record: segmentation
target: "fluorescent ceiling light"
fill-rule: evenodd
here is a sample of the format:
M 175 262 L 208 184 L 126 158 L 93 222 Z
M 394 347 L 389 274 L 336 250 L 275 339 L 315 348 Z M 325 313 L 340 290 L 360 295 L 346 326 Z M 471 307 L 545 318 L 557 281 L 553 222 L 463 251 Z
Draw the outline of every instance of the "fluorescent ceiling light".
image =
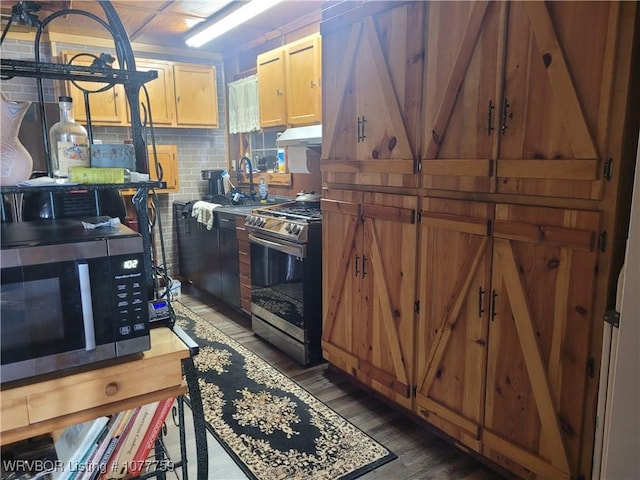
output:
M 201 46 L 213 39 L 229 31 L 239 25 L 260 14 L 280 2 L 282 0 L 252 0 L 203 30 L 187 39 L 187 45 L 196 48 Z

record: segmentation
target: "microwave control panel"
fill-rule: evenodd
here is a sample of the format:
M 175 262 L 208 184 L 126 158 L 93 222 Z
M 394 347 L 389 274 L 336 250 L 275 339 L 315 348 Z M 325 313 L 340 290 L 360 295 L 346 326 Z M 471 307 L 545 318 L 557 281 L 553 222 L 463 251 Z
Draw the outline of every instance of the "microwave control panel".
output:
M 148 335 L 148 301 L 146 291 L 142 253 L 133 254 L 111 257 L 111 270 L 113 277 L 112 283 L 116 302 L 117 328 L 116 342 L 141 336 Z

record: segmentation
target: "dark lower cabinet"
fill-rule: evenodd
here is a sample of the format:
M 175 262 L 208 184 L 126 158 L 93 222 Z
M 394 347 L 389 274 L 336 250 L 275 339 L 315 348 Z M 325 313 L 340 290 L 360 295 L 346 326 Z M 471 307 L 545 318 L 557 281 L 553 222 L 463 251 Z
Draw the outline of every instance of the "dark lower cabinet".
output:
M 240 308 L 240 285 L 238 244 L 235 228 L 235 215 L 227 213 L 217 212 L 213 228 L 209 230 L 192 217 L 189 203 L 175 201 L 174 206 L 174 220 L 177 231 L 179 270 L 182 277 L 197 287 L 235 307 Z
M 219 265 L 220 298 L 226 302 L 240 309 L 240 284 L 238 243 L 235 226 L 235 215 L 230 222 L 233 228 L 229 229 L 226 225 L 220 225 L 218 229 Z

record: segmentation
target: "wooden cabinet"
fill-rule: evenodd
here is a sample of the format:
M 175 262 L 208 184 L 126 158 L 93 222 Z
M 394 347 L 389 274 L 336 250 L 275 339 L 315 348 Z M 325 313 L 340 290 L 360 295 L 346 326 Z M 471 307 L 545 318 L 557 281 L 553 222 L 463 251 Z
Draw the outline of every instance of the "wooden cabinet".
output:
M 434 2 L 429 5 L 426 45 L 424 121 L 422 174 L 426 188 L 589 199 L 600 199 L 603 191 L 600 182 L 611 98 L 617 23 L 621 5 L 614 2 Z M 444 49 L 452 55 L 442 55 Z
M 276 126 L 283 126 L 287 124 L 287 104 L 285 70 L 285 52 L 283 48 L 278 48 L 257 56 L 257 63 L 260 127 L 265 128 Z
M 321 24 L 322 44 L 323 89 L 329 94 L 323 96 L 323 124 L 322 169 L 327 182 L 403 187 L 417 187 L 418 137 L 421 100 L 421 83 L 424 57 L 422 43 L 425 2 L 382 3 L 373 2 L 366 6 L 362 17 L 353 23 L 351 16 L 336 18 Z
M 334 190 L 322 201 L 323 219 L 323 244 L 330 247 L 323 254 L 323 301 L 323 322 L 322 347 L 325 358 L 335 365 L 351 374 L 372 388 L 408 408 L 411 402 L 411 388 L 414 329 L 416 225 L 417 202 L 416 197 Z
M 314 34 L 276 49 L 257 55 L 257 68 L 260 118 L 260 126 L 264 128 L 276 126 L 299 126 L 316 124 L 322 122 L 321 57 L 321 42 L 319 34 Z
M 141 71 L 155 70 L 158 78 L 145 84 L 149 97 L 148 102 L 143 88 L 140 92 L 140 113 L 142 122 L 149 125 L 149 110 L 155 127 L 219 128 L 216 70 L 214 66 L 195 64 L 185 64 L 159 60 L 136 59 L 136 68 Z M 77 82 L 78 85 L 93 92 L 89 96 L 92 125 L 109 125 L 128 126 L 131 122 L 127 99 L 122 85 L 117 85 L 104 91 L 98 91 L 108 85 L 92 82 Z M 66 82 L 65 90 L 74 100 L 74 113 L 76 121 L 87 124 L 84 93 L 70 82 Z M 97 54 L 70 51 L 61 53 L 64 63 L 72 62 L 77 65 L 90 66 Z M 113 67 L 118 68 L 115 62 Z
M 491 296 L 491 319 L 489 329 L 485 415 L 482 437 L 484 455 L 524 478 L 577 478 L 584 439 L 582 418 L 585 414 L 585 395 L 590 373 L 589 341 L 595 322 L 603 321 L 593 310 L 598 260 L 597 241 L 600 230 L 600 212 L 497 204 L 493 229 L 493 254 Z
M 640 20 L 634 2 L 342 2 L 325 7 L 321 26 L 323 65 L 323 144 L 322 148 L 324 245 L 323 258 L 323 354 L 328 361 L 441 430 L 462 447 L 473 451 L 520 477 L 529 479 L 590 477 L 593 455 L 598 366 L 602 347 L 602 316 L 613 298 L 625 239 L 626 193 L 630 191 L 639 120 L 635 113 L 638 79 L 631 48 Z M 413 209 L 418 211 L 416 226 L 405 222 Z
M 215 128 L 219 127 L 218 116 L 218 104 L 216 71 L 215 66 L 182 64 L 174 64 L 173 69 L 174 74 L 176 121 L 179 126 L 206 127 Z
M 416 333 L 416 413 L 473 451 L 481 452 L 481 434 L 483 422 L 488 329 L 490 306 L 491 243 L 490 238 L 490 223 L 493 216 L 493 205 L 488 203 L 429 198 L 424 200 L 420 222 L 419 311 Z
M 286 73 L 287 121 L 290 126 L 300 126 L 320 123 L 322 119 L 321 66 L 321 43 L 319 34 L 315 34 L 285 46 Z
M 466 446 L 524 478 L 573 478 L 579 469 L 589 357 L 589 337 L 597 318 L 593 311 L 593 299 L 596 282 L 597 238 L 600 227 L 600 213 L 556 208 L 522 206 L 426 198 L 421 220 L 420 307 L 417 334 L 416 361 L 416 413 Z
M 236 218 L 236 232 L 238 244 L 239 267 L 240 285 L 240 305 L 242 310 L 249 315 L 251 314 L 251 253 L 250 244 L 247 231 L 244 225 L 245 219 L 245 215 L 238 215 Z
M 154 70 L 158 75 L 156 79 L 145 84 L 149 98 L 148 102 L 143 88 L 140 94 L 140 100 L 141 118 L 144 123 L 148 124 L 149 110 L 151 111 L 151 116 L 154 126 L 171 126 L 176 123 L 175 116 L 175 108 L 174 104 L 175 94 L 173 76 L 173 70 L 170 63 L 154 60 L 136 59 L 136 69 L 143 71 Z M 130 113 L 127 109 L 128 117 L 130 123 Z M 147 106 L 149 104 L 151 108 Z
M 154 158 L 154 149 L 152 145 L 148 145 L 150 177 L 153 180 L 160 180 L 166 182 L 166 188 L 156 190 L 157 193 L 175 193 L 179 191 L 179 181 L 177 145 L 156 145 L 155 150 L 156 155 Z
M 150 177 L 151 180 L 160 180 L 166 182 L 166 188 L 153 189 L 155 193 L 174 193 L 178 192 L 180 187 L 179 180 L 177 145 L 156 145 L 155 151 L 158 155 L 154 158 L 154 150 L 152 145 L 147 146 Z M 122 190 L 123 195 L 131 195 L 135 194 L 135 190 Z
M 117 125 L 126 123 L 126 96 L 122 85 L 116 85 L 112 87 L 108 84 L 92 82 L 79 82 L 66 81 L 65 90 L 73 100 L 75 122 L 87 125 L 87 119 L 84 94 L 82 89 L 93 92 L 88 94 L 91 119 L 93 125 Z M 66 51 L 61 53 L 62 59 L 65 64 L 84 66 L 91 66 L 94 61 L 101 54 L 88 52 Z M 118 68 L 115 61 L 112 68 Z

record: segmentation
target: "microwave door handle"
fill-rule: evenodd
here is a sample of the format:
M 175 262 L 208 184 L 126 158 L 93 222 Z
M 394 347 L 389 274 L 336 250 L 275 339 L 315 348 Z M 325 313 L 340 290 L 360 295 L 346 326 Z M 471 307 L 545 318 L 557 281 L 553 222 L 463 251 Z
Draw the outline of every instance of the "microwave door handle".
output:
M 96 344 L 92 302 L 91 288 L 88 263 L 80 263 L 78 266 L 78 272 L 80 288 L 85 341 L 85 351 L 96 350 Z

